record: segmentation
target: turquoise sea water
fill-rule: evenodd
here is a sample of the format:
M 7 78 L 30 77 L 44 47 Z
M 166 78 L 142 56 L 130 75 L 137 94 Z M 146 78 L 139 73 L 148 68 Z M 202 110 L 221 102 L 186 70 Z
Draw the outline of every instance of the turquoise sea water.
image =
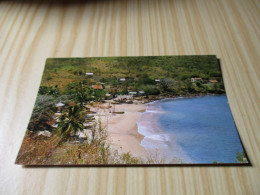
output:
M 167 99 L 154 102 L 148 104 L 146 112 L 142 114 L 138 122 L 138 131 L 145 136 L 141 144 L 151 153 L 156 153 L 157 158 L 164 158 L 167 162 L 171 162 L 172 159 L 180 159 L 185 163 L 213 163 L 213 161 L 228 163 L 235 163 L 236 159 L 236 153 L 244 151 L 228 104 L 226 95 L 221 95 L 217 96 L 207 96 L 188 98 Z

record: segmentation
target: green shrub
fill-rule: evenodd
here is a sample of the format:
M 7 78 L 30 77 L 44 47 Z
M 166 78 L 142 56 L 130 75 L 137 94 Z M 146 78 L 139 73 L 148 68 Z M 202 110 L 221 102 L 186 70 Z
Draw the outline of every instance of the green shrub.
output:
M 152 85 L 142 85 L 138 87 L 138 90 L 143 91 L 146 93 L 144 94 L 151 95 L 156 95 L 160 94 L 160 92 L 158 88 L 156 87 L 158 86 Z
M 243 152 L 239 153 L 241 152 L 237 152 L 236 155 L 236 160 L 237 158 L 236 162 L 239 163 L 247 163 L 248 161 L 246 157 L 244 150 Z
M 28 125 L 28 129 L 32 131 L 34 131 L 47 130 L 45 129 L 51 130 L 52 127 L 46 123 L 48 122 L 52 120 L 53 120 L 53 115 L 56 110 L 56 108 L 53 96 L 45 95 L 38 95 L 36 100 L 32 114 L 30 121 Z

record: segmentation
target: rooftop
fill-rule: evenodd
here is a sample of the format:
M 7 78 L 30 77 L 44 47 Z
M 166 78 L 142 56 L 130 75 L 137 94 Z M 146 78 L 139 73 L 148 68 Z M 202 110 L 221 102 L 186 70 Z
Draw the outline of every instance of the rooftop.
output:
M 101 85 L 92 85 L 92 88 L 95 89 L 103 89 L 103 86 Z

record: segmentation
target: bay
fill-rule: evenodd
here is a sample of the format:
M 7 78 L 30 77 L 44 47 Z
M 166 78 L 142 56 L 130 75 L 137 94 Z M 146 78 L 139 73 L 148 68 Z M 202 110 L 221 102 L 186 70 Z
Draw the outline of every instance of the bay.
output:
M 164 159 L 165 162 L 200 163 L 212 163 L 215 161 L 225 163 L 236 163 L 236 153 L 244 151 L 231 113 L 226 95 L 218 95 L 216 96 L 204 96 L 188 98 L 171 98 L 153 102 L 148 104 L 146 112 L 142 114 L 138 122 L 138 131 L 145 136 L 141 143 L 153 157 L 159 159 Z

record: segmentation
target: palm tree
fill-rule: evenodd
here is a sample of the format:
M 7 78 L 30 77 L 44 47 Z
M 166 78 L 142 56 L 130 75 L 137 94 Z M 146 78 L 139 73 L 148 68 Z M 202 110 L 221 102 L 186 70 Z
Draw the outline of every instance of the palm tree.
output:
M 84 127 L 83 123 L 85 122 L 85 118 L 87 114 L 84 112 L 83 108 L 77 105 L 73 106 L 70 106 L 64 113 L 60 119 L 60 122 L 58 122 L 58 126 L 57 130 L 60 135 L 62 136 L 63 140 L 63 141 L 68 139 L 70 137 L 75 135 L 77 133 L 75 132 L 81 131 L 85 128 Z
M 91 96 L 90 95 L 89 88 L 84 85 L 83 85 L 82 81 L 80 84 L 80 88 L 77 88 L 77 91 L 75 95 L 76 101 L 80 103 L 80 106 L 83 106 L 83 102 L 84 103 L 89 100 Z

